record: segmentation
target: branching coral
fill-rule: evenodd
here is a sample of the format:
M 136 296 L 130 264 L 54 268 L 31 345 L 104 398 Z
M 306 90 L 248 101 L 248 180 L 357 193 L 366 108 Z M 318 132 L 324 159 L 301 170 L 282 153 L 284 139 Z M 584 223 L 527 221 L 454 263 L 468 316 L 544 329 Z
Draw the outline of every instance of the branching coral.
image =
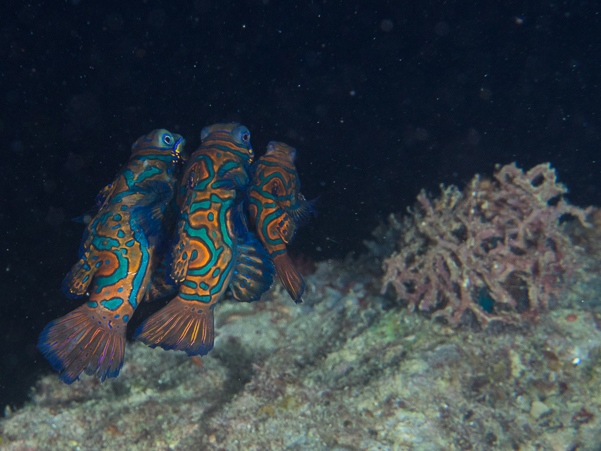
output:
M 446 318 L 457 325 L 469 309 L 484 325 L 493 320 L 513 322 L 527 315 L 534 316 L 547 309 L 551 298 L 557 298 L 579 265 L 576 258 L 578 250 L 564 232 L 563 218 L 567 215 L 575 217 L 586 227 L 591 227 L 585 220 L 591 208 L 585 210 L 568 204 L 561 196 L 568 191 L 563 184 L 557 183 L 555 170 L 548 163 L 538 165 L 525 173 L 514 164 L 499 167 L 492 180 L 475 176 L 463 193 L 455 186 L 441 187 L 441 197 L 432 201 L 423 190 L 417 198 L 417 208 L 404 218 L 399 250 L 384 261 L 383 293 L 391 285 L 395 288 L 398 298 L 407 301 L 411 310 L 418 308 Z

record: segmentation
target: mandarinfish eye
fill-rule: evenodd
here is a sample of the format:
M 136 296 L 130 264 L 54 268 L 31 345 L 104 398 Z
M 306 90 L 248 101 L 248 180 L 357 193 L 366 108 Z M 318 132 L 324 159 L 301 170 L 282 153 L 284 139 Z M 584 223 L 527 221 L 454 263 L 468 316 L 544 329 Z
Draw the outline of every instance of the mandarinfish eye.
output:
M 165 144 L 170 145 L 173 143 L 173 139 L 171 135 L 167 134 L 164 134 L 162 139 Z
M 232 131 L 232 136 L 238 143 L 242 144 L 246 147 L 250 147 L 250 144 L 251 134 L 247 127 L 241 125 Z

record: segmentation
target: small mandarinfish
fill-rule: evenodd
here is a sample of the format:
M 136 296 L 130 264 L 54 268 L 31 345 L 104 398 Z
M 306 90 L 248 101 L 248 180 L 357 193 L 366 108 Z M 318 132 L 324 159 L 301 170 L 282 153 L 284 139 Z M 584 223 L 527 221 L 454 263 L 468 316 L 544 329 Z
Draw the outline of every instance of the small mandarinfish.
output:
M 182 178 L 178 202 L 180 210 L 175 242 L 171 255 L 171 266 L 170 277 L 179 287 L 177 296 L 166 306 L 146 320 L 137 330 L 134 337 L 153 348 L 159 346 L 167 350 L 184 350 L 189 356 L 206 355 L 214 346 L 214 326 L 213 309 L 229 285 L 236 300 L 250 302 L 258 299 L 272 285 L 274 269 L 268 255 L 245 227 L 241 206 L 241 200 L 248 184 L 247 168 L 252 161 L 253 153 L 250 143 L 250 133 L 246 127 L 236 123 L 225 123 L 205 127 L 201 133 L 201 146 L 191 157 Z
M 272 141 L 268 144 L 266 154 L 260 158 L 252 167 L 250 172 L 252 177 L 248 190 L 248 209 L 250 222 L 255 226 L 257 235 L 272 259 L 279 278 L 293 300 L 297 303 L 302 302 L 301 298 L 304 292 L 305 284 L 302 276 L 295 267 L 287 253 L 287 245 L 291 243 L 294 237 L 298 226 L 307 221 L 314 212 L 313 205 L 314 201 L 307 201 L 300 192 L 300 183 L 294 163 L 296 155 L 296 149 L 284 143 Z
M 68 297 L 77 298 L 89 293 L 89 301 L 65 316 L 49 323 L 41 333 L 38 342 L 38 348 L 60 374 L 60 379 L 69 384 L 76 380 L 84 370 L 87 375 L 95 374 L 103 380 L 117 376 L 123 364 L 125 335 L 127 324 L 138 305 L 145 297 L 156 265 L 167 238 L 168 223 L 174 220 L 172 201 L 176 183 L 176 172 L 181 161 L 184 138 L 159 128 L 139 138 L 132 146 L 132 155 L 113 183 L 102 190 L 97 199 L 99 211 L 86 227 L 80 248 L 80 258 L 63 281 L 63 289 Z

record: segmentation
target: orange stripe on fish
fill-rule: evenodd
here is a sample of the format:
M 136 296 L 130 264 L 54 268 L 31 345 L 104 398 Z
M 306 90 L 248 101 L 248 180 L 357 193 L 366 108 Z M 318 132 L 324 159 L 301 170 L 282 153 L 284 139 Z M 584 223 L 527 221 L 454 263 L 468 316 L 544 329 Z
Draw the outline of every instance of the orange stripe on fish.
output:
M 312 201 L 306 201 L 300 190 L 300 183 L 294 163 L 296 149 L 284 143 L 271 141 L 268 145 L 266 154 L 256 162 L 251 170 L 252 178 L 248 190 L 248 209 L 250 221 L 254 224 L 258 237 L 273 260 L 278 276 L 291 297 L 296 303 L 300 303 L 305 286 L 303 278 L 295 267 L 287 253 L 287 245 L 291 243 L 294 237 L 298 226 L 310 217 L 313 212 Z
M 166 216 L 174 194 L 176 181 L 175 170 L 182 159 L 183 137 L 160 128 L 139 138 L 132 146 L 132 155 L 113 183 L 101 191 L 99 198 L 100 210 L 87 226 L 80 250 L 80 259 L 65 278 L 63 288 L 68 297 L 74 298 L 89 294 L 89 301 L 65 316 L 49 323 L 39 337 L 38 347 L 65 383 L 75 382 L 83 371 L 90 375 L 95 374 L 103 380 L 118 375 L 123 364 L 126 327 L 137 306 L 146 295 L 158 257 L 157 250 L 165 239 Z
M 238 276 L 239 254 L 246 251 L 246 242 L 240 243 L 236 227 L 239 217 L 238 199 L 245 190 L 249 180 L 246 169 L 252 161 L 253 156 L 248 128 L 236 123 L 224 124 L 215 124 L 202 130 L 200 148 L 192 154 L 182 179 L 179 204 L 181 210 L 177 228 L 177 235 L 171 255 L 173 259 L 171 277 L 179 286 L 179 293 L 167 306 L 147 319 L 136 331 L 135 338 L 152 347 L 185 351 L 190 356 L 207 354 L 213 347 L 214 337 L 213 309 L 234 278 Z M 251 257 L 249 266 L 241 267 L 241 271 L 260 281 L 246 286 L 236 278 L 236 288 L 242 289 L 241 300 L 255 300 L 271 283 L 269 266 L 259 258 L 258 264 L 253 263 Z M 252 247 L 253 257 L 261 252 Z

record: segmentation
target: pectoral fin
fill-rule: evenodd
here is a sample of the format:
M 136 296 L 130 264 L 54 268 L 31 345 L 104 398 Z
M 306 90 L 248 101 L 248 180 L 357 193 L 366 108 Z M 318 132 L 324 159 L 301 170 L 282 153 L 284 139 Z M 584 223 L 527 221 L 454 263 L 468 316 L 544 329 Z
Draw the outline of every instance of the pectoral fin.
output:
M 245 238 L 244 243 L 239 243 L 236 250 L 237 256 L 236 264 L 230 285 L 230 288 L 235 299 L 242 302 L 250 302 L 259 300 L 262 294 L 270 288 L 273 282 L 273 276 L 275 273 L 275 269 L 267 253 L 256 239 L 249 233 Z
M 131 217 L 135 222 L 144 232 L 147 239 L 158 236 L 162 230 L 162 221 L 167 211 L 168 205 L 173 196 L 173 191 L 169 184 L 164 182 L 153 181 L 146 184 L 146 189 L 140 192 L 141 196 L 139 201 L 131 207 Z
M 115 184 L 113 183 L 108 185 L 101 190 L 96 197 L 95 201 L 96 205 L 100 208 L 110 199 L 115 188 Z
M 309 201 L 306 200 L 302 194 L 299 194 L 297 198 L 296 204 L 292 207 L 287 210 L 293 218 L 296 225 L 300 227 L 308 223 L 312 215 L 316 215 L 315 205 L 318 199 L 313 199 Z
M 173 262 L 170 276 L 177 284 L 181 283 L 185 279 L 187 274 L 191 256 L 191 252 L 186 246 L 181 238 L 180 238 L 173 248 L 171 256 Z
M 71 299 L 77 298 L 83 296 L 87 291 L 96 270 L 97 269 L 88 249 L 84 249 L 83 254 L 80 259 L 72 268 L 62 281 L 62 290 L 67 297 Z
M 244 190 L 249 182 L 248 174 L 244 168 L 237 163 L 231 162 L 226 164 L 220 169 L 216 175 L 216 180 L 213 184 L 213 187 L 216 187 L 228 189 Z
M 288 213 L 284 213 L 274 220 L 277 221 L 275 225 L 278 235 L 282 240 L 285 244 L 289 244 L 293 241 L 296 231 L 296 224 L 292 217 Z

